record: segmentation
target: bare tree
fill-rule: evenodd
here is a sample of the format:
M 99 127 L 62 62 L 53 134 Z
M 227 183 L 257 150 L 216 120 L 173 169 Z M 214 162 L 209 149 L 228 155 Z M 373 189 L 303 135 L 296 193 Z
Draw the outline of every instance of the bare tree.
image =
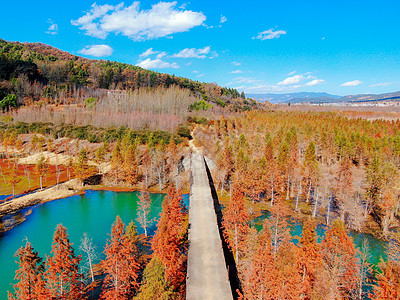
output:
M 96 250 L 96 246 L 94 246 L 92 240 L 88 235 L 87 233 L 83 233 L 81 240 L 80 250 L 85 253 L 86 260 L 86 264 L 85 264 L 89 269 L 90 274 L 92 282 L 93 284 L 94 280 L 93 263 L 97 258 Z
M 153 222 L 149 219 L 150 213 L 150 204 L 151 206 L 150 196 L 149 192 L 143 192 L 143 190 L 139 196 L 138 209 L 138 215 L 137 220 L 141 225 L 141 226 L 144 230 L 145 235 L 147 238 L 147 230 L 148 226 Z

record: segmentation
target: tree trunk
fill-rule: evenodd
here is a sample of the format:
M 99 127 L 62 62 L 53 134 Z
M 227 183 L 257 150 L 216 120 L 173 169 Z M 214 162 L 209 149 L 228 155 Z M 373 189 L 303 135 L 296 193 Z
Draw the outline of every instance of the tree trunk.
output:
M 289 200 L 290 194 L 290 176 L 288 173 L 287 186 L 287 191 L 286 200 Z
M 311 187 L 311 180 L 310 178 L 309 185 L 309 186 L 307 194 L 306 203 L 308 204 L 310 199 Z
M 271 206 L 273 206 L 274 202 L 274 179 L 272 176 L 271 187 Z
M 94 281 L 94 276 L 92 264 L 91 257 L 92 256 L 88 255 L 89 265 L 91 274 L 92 284 Z
M 299 189 L 297 194 L 296 201 L 295 211 L 298 211 L 299 198 L 301 194 L 302 190 L 302 182 L 300 179 L 299 185 Z
M 318 204 L 318 200 L 319 196 L 318 194 L 318 190 L 316 190 L 315 195 L 316 193 L 315 200 L 314 209 L 313 213 L 313 217 L 316 217 L 317 208 Z
M 329 227 L 329 223 L 330 209 L 330 204 L 332 196 L 331 195 L 328 199 L 328 203 L 327 216 L 327 224 Z

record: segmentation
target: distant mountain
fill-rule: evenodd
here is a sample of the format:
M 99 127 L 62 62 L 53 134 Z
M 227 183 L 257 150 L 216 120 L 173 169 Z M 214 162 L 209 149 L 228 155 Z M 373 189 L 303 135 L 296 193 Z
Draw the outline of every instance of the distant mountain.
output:
M 389 101 L 400 101 L 400 91 L 396 92 L 379 94 L 367 94 L 351 95 L 345 96 L 339 99 L 341 103 L 342 102 L 368 102 Z
M 247 96 L 254 99 L 261 101 L 268 101 L 275 104 L 284 103 L 353 103 L 372 102 L 395 101 L 400 101 L 400 91 L 396 92 L 380 94 L 368 94 L 348 95 L 343 97 L 322 92 L 320 93 L 309 93 L 305 92 L 301 93 L 277 94 L 248 94 Z
M 342 97 L 338 98 L 328 97 L 321 97 L 299 98 L 295 98 L 285 102 L 298 103 L 354 103 L 375 102 L 400 101 L 400 91 L 396 92 L 380 94 L 367 94 L 349 95 Z
M 322 101 L 328 101 L 338 99 L 342 96 L 333 95 L 323 92 L 298 92 L 300 93 L 277 94 L 271 94 L 273 93 L 265 94 L 247 94 L 247 97 L 257 100 L 262 101 L 260 102 L 268 101 L 275 104 L 293 102 L 310 102 L 310 98 L 314 100 L 319 99 Z

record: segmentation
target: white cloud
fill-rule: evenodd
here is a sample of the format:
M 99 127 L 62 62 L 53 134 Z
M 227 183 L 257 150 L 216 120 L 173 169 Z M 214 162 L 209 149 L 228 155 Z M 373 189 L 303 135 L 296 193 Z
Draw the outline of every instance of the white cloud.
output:
M 384 83 L 379 83 L 370 85 L 370 87 L 386 87 L 394 83 L 386 82 Z
M 277 83 L 277 85 L 291 85 L 296 84 L 300 82 L 306 78 L 304 75 L 296 75 L 289 77 L 280 82 Z
M 268 39 L 276 39 L 280 37 L 282 35 L 286 34 L 287 32 L 283 30 L 275 30 L 271 28 L 271 29 L 258 33 L 258 35 L 257 36 L 252 38 L 253 39 L 267 40 Z
M 139 55 L 139 57 L 147 57 L 152 55 L 155 54 L 159 53 L 159 51 L 153 51 L 153 48 L 150 48 L 146 50 L 146 51 Z
M 102 44 L 103 45 L 97 45 L 87 46 L 83 49 L 78 51 L 78 53 L 91 56 L 100 57 L 110 56 L 112 54 L 113 50 L 110 46 Z
M 231 63 L 235 66 L 239 66 L 242 64 L 239 62 L 234 61 Z
M 325 80 L 321 79 L 315 79 L 311 81 L 304 84 L 303 86 L 313 86 L 321 84 L 325 82 Z
M 205 76 L 203 75 L 205 74 L 200 74 L 195 77 L 199 78 Z
M 58 33 L 58 25 L 54 23 L 50 18 L 47 22 L 51 24 L 46 32 L 47 33 L 53 35 L 59 34 Z
M 188 58 L 199 58 L 203 59 L 207 57 L 205 56 L 210 53 L 210 46 L 205 47 L 200 49 L 192 48 L 186 48 L 175 54 L 171 57 Z
M 236 74 L 245 73 L 241 70 L 235 70 L 229 73 L 233 74 Z
M 197 74 L 200 73 L 199 71 L 195 70 L 194 70 L 191 72 Z
M 221 18 L 220 23 L 224 23 L 228 20 L 227 19 L 225 16 L 221 15 Z
M 243 88 L 246 92 L 247 93 L 265 93 L 278 92 L 282 92 L 288 90 L 288 89 L 289 88 L 280 86 L 263 84 L 259 84 L 252 86 Z
M 73 25 L 77 26 L 88 35 L 100 38 L 106 38 L 109 33 L 121 34 L 137 41 L 147 40 L 162 37 L 167 37 L 175 33 L 187 31 L 196 26 L 202 25 L 206 18 L 204 14 L 200 12 L 196 12 L 176 7 L 177 2 L 159 2 L 158 4 L 152 5 L 151 9 L 145 10 L 140 10 L 140 2 L 136 1 L 130 6 L 125 6 L 124 2 L 115 6 L 109 5 L 101 5 L 93 4 L 92 9 L 83 16 L 76 20 L 70 21 Z
M 147 59 L 138 63 L 137 62 L 137 66 L 141 67 L 145 69 L 154 69 L 173 68 L 179 68 L 179 67 L 175 62 L 173 63 L 169 63 L 164 61 L 160 59 L 150 60 L 152 59 L 148 58 Z
M 158 51 L 154 51 L 153 48 L 150 48 L 146 50 L 146 51 L 139 55 L 139 57 L 147 57 L 157 54 L 156 58 L 159 59 L 160 59 L 165 56 L 167 55 L 167 53 L 163 51 L 164 52 Z
M 159 53 L 158 53 L 156 57 L 157 59 L 161 59 L 163 57 L 167 55 L 167 53 L 165 52 L 161 52 Z
M 236 77 L 231 82 L 224 84 L 227 86 L 241 84 L 248 84 L 261 83 L 262 81 L 263 80 L 258 80 L 253 78 L 243 77 Z
M 244 90 L 248 93 L 264 93 L 287 92 L 293 92 L 300 88 L 310 87 L 325 83 L 325 80 L 316 78 L 314 75 L 313 77 L 309 71 L 308 73 L 300 74 L 289 77 L 280 82 L 276 84 L 270 84 L 266 83 L 262 80 L 259 80 L 254 78 L 242 77 L 238 77 L 234 79 L 230 82 L 225 85 L 233 87 L 239 90 Z
M 351 87 L 359 85 L 363 83 L 363 82 L 359 80 L 356 80 L 352 81 L 346 82 L 340 85 L 340 86 L 345 87 Z
M 72 20 L 70 24 L 81 27 L 79 29 L 86 31 L 87 35 L 105 39 L 108 33 L 101 28 L 101 24 L 95 22 L 95 20 L 100 21 L 96 19 L 101 19 L 110 11 L 115 10 L 120 8 L 120 6 L 104 5 L 98 6 L 95 2 L 92 6 L 92 9 L 83 16 L 76 20 Z
M 296 72 L 297 71 L 293 71 L 289 73 L 288 76 L 291 76 L 295 74 Z

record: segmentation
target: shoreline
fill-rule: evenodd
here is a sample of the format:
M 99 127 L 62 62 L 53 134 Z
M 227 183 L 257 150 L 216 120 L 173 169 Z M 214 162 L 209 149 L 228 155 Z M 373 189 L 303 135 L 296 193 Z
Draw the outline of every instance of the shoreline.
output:
M 44 190 L 37 189 L 25 191 L 25 193 L 20 195 L 16 198 L 9 197 L 3 200 L 0 204 L 0 219 L 9 216 L 15 215 L 24 210 L 32 208 L 36 205 L 66 198 L 77 195 L 82 195 L 91 190 L 96 191 L 127 192 L 134 192 L 142 190 L 138 187 L 109 186 L 97 185 L 89 186 L 91 185 L 82 186 L 78 179 L 71 179 L 71 180 L 52 186 L 42 189 Z M 149 188 L 145 191 L 152 193 L 166 194 L 166 189 L 158 190 L 154 188 Z M 22 222 L 16 221 L 16 223 L 3 228 L 0 225 L 0 233 L 7 231 Z M 189 189 L 182 189 L 182 194 L 188 193 Z
M 78 179 L 73 179 L 66 182 L 53 186 L 47 188 L 35 190 L 29 193 L 10 200 L 5 199 L 5 201 L 0 204 L 0 217 L 20 211 L 22 209 L 30 207 L 39 203 L 44 203 L 55 200 L 64 198 L 78 194 L 83 190 L 79 188 L 79 184 Z

